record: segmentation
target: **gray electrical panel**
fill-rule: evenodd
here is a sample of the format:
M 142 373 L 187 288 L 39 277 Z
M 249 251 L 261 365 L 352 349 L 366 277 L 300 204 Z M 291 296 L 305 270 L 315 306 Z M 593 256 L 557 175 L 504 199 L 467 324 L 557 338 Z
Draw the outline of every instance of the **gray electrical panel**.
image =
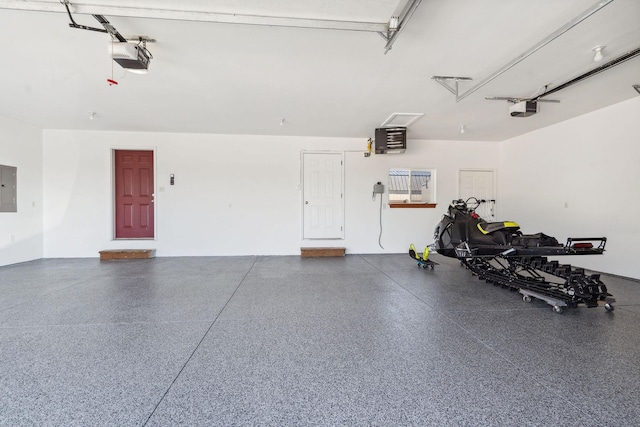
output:
M 17 212 L 17 168 L 10 166 L 0 165 L 0 212 Z

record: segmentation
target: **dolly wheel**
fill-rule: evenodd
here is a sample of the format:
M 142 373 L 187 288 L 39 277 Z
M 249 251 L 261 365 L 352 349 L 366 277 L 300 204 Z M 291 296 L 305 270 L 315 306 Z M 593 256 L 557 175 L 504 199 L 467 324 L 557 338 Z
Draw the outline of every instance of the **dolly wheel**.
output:
M 612 312 L 614 310 L 614 306 L 609 303 L 606 303 L 604 306 L 606 311 L 608 312 Z
M 523 299 L 524 302 L 529 303 L 533 300 L 532 299 L 531 296 L 527 295 L 524 295 L 522 299 Z
M 559 314 L 562 313 L 563 310 L 562 307 L 558 306 L 559 305 L 555 305 L 554 304 L 553 309 L 554 312 Z

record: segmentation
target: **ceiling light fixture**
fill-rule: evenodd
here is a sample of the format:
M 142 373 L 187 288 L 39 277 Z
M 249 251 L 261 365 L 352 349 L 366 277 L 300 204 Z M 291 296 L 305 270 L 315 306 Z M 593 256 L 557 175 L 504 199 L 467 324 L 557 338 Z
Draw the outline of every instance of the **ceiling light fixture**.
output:
M 94 120 L 96 115 L 96 113 L 94 112 L 89 112 L 89 118 L 90 120 Z
M 460 134 L 464 134 L 466 131 L 465 127 L 466 126 L 462 125 L 460 127 Z
M 594 52 L 593 62 L 598 62 L 602 61 L 603 57 L 602 51 L 607 47 L 604 45 L 599 45 L 595 47 L 591 50 Z

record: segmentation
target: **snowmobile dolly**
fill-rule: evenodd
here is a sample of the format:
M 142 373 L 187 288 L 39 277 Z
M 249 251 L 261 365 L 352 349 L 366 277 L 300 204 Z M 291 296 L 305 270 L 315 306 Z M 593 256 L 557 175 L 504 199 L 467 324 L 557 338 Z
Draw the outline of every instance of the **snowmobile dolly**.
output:
M 425 247 L 424 253 L 418 253 L 416 249 L 414 244 L 411 244 L 409 250 L 409 255 L 416 261 L 419 268 L 428 269 L 434 270 L 435 266 L 439 264 L 429 259 L 428 258 L 430 253 L 429 246 Z

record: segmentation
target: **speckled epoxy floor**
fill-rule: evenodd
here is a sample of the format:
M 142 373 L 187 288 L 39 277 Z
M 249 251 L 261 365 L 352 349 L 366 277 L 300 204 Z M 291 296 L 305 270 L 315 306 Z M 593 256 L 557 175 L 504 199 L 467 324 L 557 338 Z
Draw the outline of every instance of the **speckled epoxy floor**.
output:
M 257 257 L 203 257 L 101 262 L 95 259 L 44 259 L 0 268 L 0 425 L 147 425 L 151 426 L 200 425 L 435 425 L 577 425 L 637 425 L 640 418 L 640 282 L 607 276 L 602 278 L 618 301 L 615 312 L 581 307 L 558 315 L 542 302 L 525 304 L 518 294 L 477 280 L 454 260 L 440 257 L 435 271 L 419 269 L 407 255 L 349 255 L 343 258 Z

